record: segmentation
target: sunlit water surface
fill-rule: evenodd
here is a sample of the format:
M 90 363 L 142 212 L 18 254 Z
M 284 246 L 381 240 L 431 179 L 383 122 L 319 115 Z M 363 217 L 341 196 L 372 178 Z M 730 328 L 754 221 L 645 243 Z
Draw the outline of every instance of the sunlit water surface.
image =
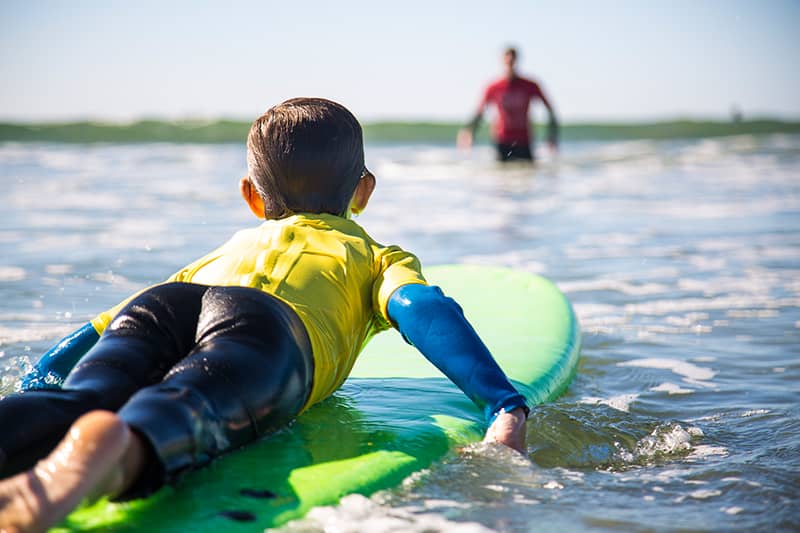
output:
M 543 274 L 555 281 L 574 303 L 584 334 L 583 360 L 576 380 L 561 400 L 534 410 L 529 423 L 527 457 L 480 445 L 454 454 L 396 488 L 371 497 L 350 496 L 338 506 L 315 510 L 306 519 L 283 528 L 290 531 L 546 531 L 799 530 L 800 516 L 800 136 L 740 137 L 718 139 L 567 144 L 557 160 L 546 156 L 538 167 L 496 165 L 487 146 L 465 155 L 445 145 L 368 145 L 368 164 L 378 177 L 378 188 L 361 222 L 379 242 L 395 243 L 416 252 L 425 264 L 466 263 L 501 265 Z M 0 376 L 0 395 L 12 391 L 28 365 L 58 338 L 137 289 L 160 280 L 254 221 L 238 198 L 237 179 L 244 174 L 244 151 L 239 145 L 68 145 L 4 144 L 0 146 Z

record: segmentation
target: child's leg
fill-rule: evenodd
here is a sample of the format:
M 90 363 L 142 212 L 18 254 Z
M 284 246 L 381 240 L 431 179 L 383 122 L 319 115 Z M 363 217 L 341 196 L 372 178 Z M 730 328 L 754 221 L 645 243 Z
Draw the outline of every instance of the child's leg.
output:
M 141 496 L 156 489 L 185 471 L 204 465 L 214 457 L 248 443 L 285 425 L 300 412 L 310 392 L 313 374 L 313 362 L 310 343 L 304 325 L 294 311 L 283 302 L 256 289 L 237 287 L 211 287 L 204 295 L 198 324 L 196 348 L 170 371 L 161 383 L 138 391 L 119 412 L 120 418 L 145 440 L 158 460 L 151 463 L 134 485 L 122 495 L 122 499 Z
M 0 477 L 6 477 L 31 467 L 36 461 L 50 452 L 77 418 L 91 410 L 100 409 L 114 411 L 120 408 L 136 390 L 160 381 L 170 368 L 193 348 L 202 296 L 208 287 L 188 284 L 174 283 L 155 287 L 140 295 L 121 311 L 95 346 L 71 373 L 60 390 L 33 390 L 0 398 Z
M 212 457 L 239 446 L 283 425 L 300 411 L 310 391 L 313 368 L 310 345 L 303 324 L 294 312 L 283 303 L 254 289 L 232 288 L 211 288 L 203 295 L 203 308 L 197 330 L 197 347 L 162 382 L 135 395 L 117 415 L 106 412 L 92 412 L 76 421 L 58 447 L 34 468 L 0 483 L 0 528 L 23 531 L 41 531 L 58 521 L 86 496 L 104 494 L 114 496 L 125 490 L 127 497 L 151 491 L 184 470 L 202 465 Z
M 144 450 L 140 441 L 115 414 L 107 411 L 93 411 L 79 419 L 49 456 L 43 459 L 32 469 L 0 482 L 0 531 L 44 531 L 50 526 L 60 521 L 84 498 L 103 493 L 117 493 L 140 468 Z

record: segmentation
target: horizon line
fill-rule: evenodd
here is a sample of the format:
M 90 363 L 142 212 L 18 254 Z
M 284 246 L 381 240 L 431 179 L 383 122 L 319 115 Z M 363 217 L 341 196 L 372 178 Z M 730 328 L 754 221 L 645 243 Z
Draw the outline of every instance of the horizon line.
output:
M 559 121 L 560 126 L 615 125 L 615 126 L 689 122 L 708 123 L 763 122 L 800 123 L 800 115 L 782 114 L 765 112 L 738 116 L 726 115 L 677 114 L 635 118 L 628 117 L 580 118 Z M 180 124 L 212 124 L 225 122 L 240 123 L 252 123 L 253 119 L 232 115 L 211 117 L 198 114 L 172 117 L 160 115 L 144 115 L 134 118 L 111 118 L 95 117 L 34 119 L 6 118 L 0 116 L 0 124 L 8 126 L 49 126 L 86 124 L 91 125 L 124 127 L 149 122 Z M 389 124 L 451 126 L 468 123 L 457 119 L 414 117 L 384 117 L 358 120 L 364 126 Z M 530 120 L 531 124 L 541 125 L 547 123 L 540 120 Z

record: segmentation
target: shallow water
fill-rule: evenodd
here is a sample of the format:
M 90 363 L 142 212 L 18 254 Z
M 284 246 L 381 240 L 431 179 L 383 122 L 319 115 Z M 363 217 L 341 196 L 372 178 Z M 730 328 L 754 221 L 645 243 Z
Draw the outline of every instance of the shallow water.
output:
M 543 274 L 554 280 L 574 303 L 585 336 L 580 372 L 564 398 L 531 413 L 527 459 L 482 444 L 453 455 L 398 487 L 369 499 L 351 495 L 337 507 L 317 509 L 307 519 L 283 528 L 290 531 L 663 531 L 800 530 L 800 227 L 800 135 L 567 144 L 557 160 L 548 157 L 536 167 L 496 165 L 487 146 L 466 155 L 439 145 L 372 145 L 367 148 L 368 164 L 379 178 L 378 190 L 360 221 L 377 240 L 410 248 L 427 264 L 460 262 L 503 265 Z M 243 149 L 237 145 L 77 145 L 0 143 L 0 182 L 3 188 L 0 226 L 0 395 L 11 391 L 28 364 L 59 337 L 137 289 L 160 280 L 252 221 L 237 196 L 236 182 L 244 172 Z

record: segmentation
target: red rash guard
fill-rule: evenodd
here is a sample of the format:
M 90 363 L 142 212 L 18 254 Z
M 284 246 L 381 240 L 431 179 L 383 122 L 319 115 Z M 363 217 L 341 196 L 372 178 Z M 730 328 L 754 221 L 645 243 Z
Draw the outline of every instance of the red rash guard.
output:
M 482 111 L 487 104 L 494 104 L 498 111 L 498 116 L 492 127 L 492 132 L 495 142 L 502 144 L 522 143 L 529 144 L 531 137 L 528 116 L 529 106 L 532 99 L 544 99 L 543 94 L 537 83 L 520 77 L 504 78 L 493 83 L 486 89 L 480 107 Z

